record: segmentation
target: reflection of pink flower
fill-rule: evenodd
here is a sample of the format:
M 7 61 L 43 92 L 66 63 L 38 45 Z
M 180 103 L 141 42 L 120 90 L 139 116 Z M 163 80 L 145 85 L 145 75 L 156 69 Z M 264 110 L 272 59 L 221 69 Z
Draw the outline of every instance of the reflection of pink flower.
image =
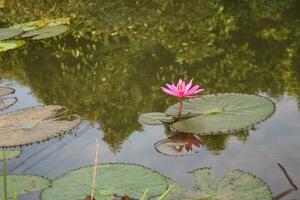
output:
M 180 79 L 178 82 L 177 87 L 173 82 L 170 86 L 170 84 L 166 84 L 166 85 L 168 88 L 161 87 L 162 91 L 170 95 L 175 96 L 179 98 L 193 98 L 198 97 L 195 95 L 199 94 L 205 90 L 199 87 L 201 86 L 198 85 L 192 86 L 192 79 L 186 86 L 185 82 Z

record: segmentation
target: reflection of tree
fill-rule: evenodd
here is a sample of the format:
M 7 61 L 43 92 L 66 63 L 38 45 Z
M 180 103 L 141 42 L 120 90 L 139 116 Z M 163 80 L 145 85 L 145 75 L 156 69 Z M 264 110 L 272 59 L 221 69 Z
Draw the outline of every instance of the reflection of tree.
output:
M 105 140 L 115 152 L 125 139 L 135 130 L 141 130 L 141 126 L 136 121 L 140 113 L 152 111 L 162 111 L 176 100 L 165 96 L 158 91 L 162 83 L 179 78 L 192 78 L 209 92 L 240 92 L 253 93 L 264 92 L 276 97 L 286 92 L 300 99 L 300 40 L 299 11 L 299 2 L 294 0 L 282 1 L 230 1 L 226 0 L 200 1 L 167 0 L 137 1 L 109 0 L 97 1 L 54 1 L 46 0 L 38 4 L 32 1 L 9 0 L 0 13 L 0 24 L 10 24 L 48 17 L 74 16 L 73 27 L 74 32 L 64 38 L 33 42 L 17 51 L 12 51 L 0 57 L 0 71 L 2 76 L 20 80 L 31 87 L 35 95 L 47 104 L 61 104 L 80 114 L 92 123 L 98 121 L 105 134 Z M 221 149 L 224 138 L 220 137 L 218 146 L 211 145 L 211 149 Z

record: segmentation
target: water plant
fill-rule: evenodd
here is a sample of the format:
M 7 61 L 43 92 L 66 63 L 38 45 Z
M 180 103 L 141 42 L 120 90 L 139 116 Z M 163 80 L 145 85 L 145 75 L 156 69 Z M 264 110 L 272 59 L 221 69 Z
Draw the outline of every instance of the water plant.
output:
M 56 19 L 46 19 L 35 21 L 20 24 L 16 24 L 10 27 L 6 28 L 0 28 L 0 52 L 4 52 L 8 50 L 17 48 L 23 46 L 25 43 L 25 41 L 19 38 L 29 38 L 33 40 L 39 40 L 54 37 L 63 34 L 69 30 L 70 18 L 58 18 Z
M 170 125 L 171 130 L 176 132 L 193 133 L 201 135 L 210 135 L 230 133 L 246 130 L 250 127 L 252 127 L 256 124 L 263 121 L 272 115 L 275 110 L 275 104 L 269 99 L 265 97 L 257 95 L 234 93 L 220 93 L 218 94 L 214 94 L 204 95 L 200 98 L 189 99 L 171 106 L 163 113 L 158 114 L 148 113 L 143 113 L 139 118 L 139 122 L 150 125 L 166 123 Z M 178 116 L 178 108 L 181 118 L 176 120 Z
M 11 106 L 15 103 L 17 102 L 17 98 L 15 97 L 4 98 L 2 97 L 10 94 L 12 94 L 16 91 L 12 88 L 6 87 L 0 87 L 0 111 L 5 109 Z
M 67 112 L 67 108 L 62 106 L 52 105 L 46 106 L 40 106 L 28 108 L 11 112 L 0 116 L 0 122 L 1 120 L 0 129 L 0 147 L 4 148 L 7 147 L 13 147 L 25 145 L 43 141 L 47 140 L 51 138 L 59 136 L 71 130 L 79 125 L 81 121 L 80 117 L 77 115 L 63 115 Z
M 0 200 L 17 200 L 18 195 L 32 192 L 41 190 L 49 186 L 50 182 L 48 179 L 39 176 L 29 175 L 22 175 L 12 174 L 14 175 L 7 174 L 7 170 L 6 153 L 5 151 L 2 151 L 2 174 L 0 177 L 0 193 L 1 195 Z
M 185 81 L 183 81 L 180 78 L 176 86 L 174 83 L 170 84 L 167 83 L 166 85 L 168 88 L 161 87 L 162 91 L 172 96 L 178 97 L 179 99 L 179 107 L 178 118 L 182 117 L 181 116 L 183 103 L 183 99 L 186 98 L 195 98 L 200 96 L 198 95 L 204 91 L 205 90 L 199 87 L 201 86 L 197 85 L 191 85 L 193 84 L 193 80 L 189 80 L 191 81 L 186 85 Z

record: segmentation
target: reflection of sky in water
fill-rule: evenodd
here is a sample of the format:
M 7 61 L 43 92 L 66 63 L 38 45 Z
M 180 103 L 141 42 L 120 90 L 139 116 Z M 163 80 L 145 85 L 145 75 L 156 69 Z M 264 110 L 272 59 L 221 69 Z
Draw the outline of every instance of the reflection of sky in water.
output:
M 251 130 L 246 142 L 237 141 L 236 137 L 231 137 L 227 140 L 225 150 L 221 151 L 219 155 L 215 155 L 206 149 L 202 148 L 198 154 L 182 157 L 165 156 L 158 153 L 154 150 L 153 144 L 158 141 L 166 138 L 163 126 L 145 126 L 143 132 L 135 132 L 128 137 L 124 142 L 119 152 L 115 154 L 111 152 L 109 147 L 102 139 L 100 142 L 101 153 L 100 163 L 115 162 L 121 162 L 141 164 L 156 170 L 180 183 L 188 186 L 192 186 L 191 176 L 186 173 L 198 167 L 212 166 L 216 175 L 216 178 L 220 178 L 228 170 L 236 168 L 248 171 L 264 179 L 266 183 L 271 186 L 273 192 L 276 194 L 290 187 L 285 177 L 279 168 L 276 163 L 279 162 L 285 166 L 296 184 L 300 186 L 300 154 L 299 144 L 300 138 L 300 114 L 296 103 L 294 99 L 288 96 L 283 96 L 277 104 L 277 111 L 270 119 L 256 126 L 257 130 Z M 53 178 L 73 169 L 93 163 L 95 151 L 95 137 L 103 138 L 103 134 L 98 124 L 93 125 L 99 129 L 90 126 L 87 122 L 83 122 L 79 129 L 75 131 L 72 135 L 68 135 L 60 139 L 55 139 L 42 143 L 25 147 L 20 158 L 8 162 L 10 173 L 21 173 L 36 174 Z M 5 111 L 6 112 L 38 104 L 38 101 L 30 94 L 30 89 L 13 82 L 2 81 L 1 85 L 10 86 L 16 88 L 16 95 L 10 95 L 19 97 L 19 100 L 14 106 Z M 300 194 L 300 192 L 294 192 L 285 199 L 297 198 Z

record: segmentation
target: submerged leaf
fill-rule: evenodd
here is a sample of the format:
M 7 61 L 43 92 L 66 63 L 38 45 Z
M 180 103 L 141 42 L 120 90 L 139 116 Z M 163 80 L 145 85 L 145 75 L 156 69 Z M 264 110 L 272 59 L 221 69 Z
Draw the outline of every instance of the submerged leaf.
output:
M 141 124 L 150 125 L 160 125 L 164 123 L 162 122 L 169 123 L 174 121 L 174 118 L 170 116 L 168 116 L 164 113 L 156 112 L 152 112 L 150 113 L 144 113 L 140 115 L 138 120 Z
M 19 195 L 20 194 L 24 194 L 32 192 L 39 191 L 49 186 L 50 182 L 50 181 L 45 178 L 37 176 L 27 175 L 7 175 L 7 187 L 9 192 L 13 185 L 15 189 L 15 193 Z M 0 194 L 3 194 L 3 183 L 4 182 L 0 181 Z M 9 199 L 10 198 L 12 198 L 12 194 L 10 191 L 8 194 Z M 2 178 L 4 177 L 0 176 L 0 180 L 2 180 Z
M 4 158 L 4 153 L 5 155 L 5 159 L 9 159 L 16 158 L 21 154 L 21 150 L 19 149 L 15 149 L 13 150 L 0 150 L 0 160 L 3 160 Z
M 23 31 L 22 29 L 18 28 L 0 28 L 0 40 L 5 40 L 13 38 L 20 35 Z
M 167 155 L 175 156 L 179 156 L 190 155 L 197 152 L 199 149 L 201 145 L 203 145 L 202 141 L 197 136 L 190 133 L 179 133 L 167 139 L 162 140 L 154 144 L 156 150 L 160 153 Z
M 20 36 L 24 38 L 27 37 L 32 37 L 33 41 L 34 40 L 44 39 L 52 37 L 57 36 L 66 32 L 69 30 L 69 27 L 64 25 L 59 25 L 55 26 L 47 26 L 43 28 L 37 29 L 30 31 L 26 32 Z
M 163 193 L 167 188 L 167 182 L 165 178 L 158 173 L 142 166 L 126 164 L 103 164 L 98 166 L 96 178 L 95 199 L 108 200 L 114 199 L 114 196 L 122 196 L 127 195 L 133 198 L 137 199 L 142 196 L 146 189 L 149 189 L 148 196 L 154 197 Z M 55 179 L 50 187 L 43 191 L 41 195 L 41 200 L 64 200 L 69 199 L 76 200 L 80 200 L 89 195 L 92 181 L 93 171 L 93 166 L 78 169 L 68 173 Z
M 211 172 L 211 168 L 200 168 L 192 172 L 194 181 L 200 191 L 202 195 L 201 198 L 204 199 L 232 200 L 251 200 L 255 199 L 264 200 L 272 200 L 272 193 L 269 187 L 259 178 L 250 173 L 239 170 L 233 170 L 225 174 L 225 175 L 215 186 L 211 186 L 212 177 Z
M 275 106 L 273 102 L 266 98 L 261 96 L 244 94 L 226 93 L 224 94 L 210 95 L 206 95 L 200 98 L 184 102 L 183 107 L 183 117 L 192 117 L 177 122 L 171 125 L 171 128 L 176 131 L 192 133 L 197 133 L 202 135 L 206 135 L 224 133 L 232 132 L 242 130 L 262 121 L 272 115 L 275 109 Z M 172 116 L 178 115 L 178 104 L 175 104 L 166 110 L 166 114 Z
M 0 41 L 0 53 L 3 52 L 13 49 L 23 46 L 25 43 L 25 41 L 21 40 L 9 40 L 7 41 Z
M 0 147 L 11 147 L 23 145 L 30 144 L 46 140 L 53 137 L 59 136 L 79 125 L 80 121 L 81 121 L 79 116 L 75 115 L 69 116 L 57 117 L 67 110 L 66 108 L 61 106 L 37 106 L 39 107 L 28 108 L 8 113 L 4 115 L 0 116 Z

